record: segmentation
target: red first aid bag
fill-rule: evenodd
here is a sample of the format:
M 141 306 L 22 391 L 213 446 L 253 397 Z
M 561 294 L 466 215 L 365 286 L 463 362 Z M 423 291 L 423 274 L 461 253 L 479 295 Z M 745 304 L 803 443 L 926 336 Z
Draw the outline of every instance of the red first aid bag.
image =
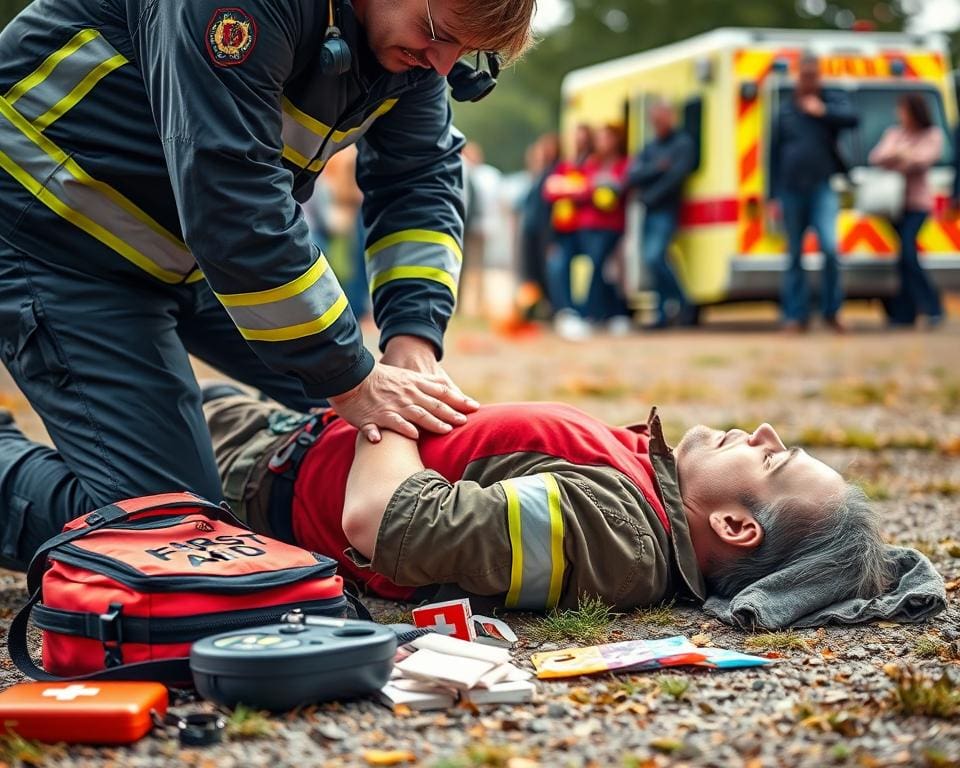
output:
M 7 640 L 11 658 L 23 674 L 36 679 L 151 680 L 182 684 L 190 681 L 188 654 L 194 640 L 224 631 L 278 622 L 282 614 L 293 609 L 330 616 L 355 616 L 346 598 L 335 560 L 251 531 L 227 510 L 190 493 L 173 493 L 120 501 L 70 522 L 36 553 L 27 574 L 30 600 L 13 621 Z M 26 631 L 31 612 L 42 633 L 43 671 L 34 664 L 27 651 Z

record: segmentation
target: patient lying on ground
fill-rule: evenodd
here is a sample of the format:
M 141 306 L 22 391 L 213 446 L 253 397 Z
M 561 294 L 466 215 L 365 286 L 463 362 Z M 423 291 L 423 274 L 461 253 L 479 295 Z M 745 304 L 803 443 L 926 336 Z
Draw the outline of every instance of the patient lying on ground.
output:
M 645 425 L 612 427 L 571 406 L 549 403 L 490 405 L 471 416 L 467 424 L 445 435 L 424 435 L 418 443 L 390 432 L 376 445 L 358 439 L 356 430 L 329 412 L 307 417 L 236 393 L 209 400 L 205 407 L 228 502 L 256 529 L 340 560 L 343 575 L 371 594 L 394 599 L 432 598 L 438 588 L 491 598 L 509 608 L 536 610 L 575 606 L 582 594 L 597 595 L 621 610 L 683 596 L 702 602 L 708 593 L 728 596 L 789 564 L 798 581 L 829 575 L 844 596 L 876 596 L 889 579 L 877 517 L 859 490 L 845 482 L 841 475 L 800 448 L 786 448 L 773 428 L 765 423 L 752 432 L 693 427 L 673 451 L 665 444 L 656 410 Z

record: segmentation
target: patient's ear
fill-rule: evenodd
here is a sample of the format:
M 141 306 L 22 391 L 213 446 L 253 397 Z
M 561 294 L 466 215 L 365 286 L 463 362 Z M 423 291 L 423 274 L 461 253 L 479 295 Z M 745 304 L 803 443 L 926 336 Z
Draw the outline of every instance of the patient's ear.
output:
M 750 549 L 756 548 L 762 543 L 764 535 L 763 529 L 750 512 L 741 508 L 725 509 L 711 512 L 708 518 L 710 526 L 717 537 L 725 543 L 735 547 Z

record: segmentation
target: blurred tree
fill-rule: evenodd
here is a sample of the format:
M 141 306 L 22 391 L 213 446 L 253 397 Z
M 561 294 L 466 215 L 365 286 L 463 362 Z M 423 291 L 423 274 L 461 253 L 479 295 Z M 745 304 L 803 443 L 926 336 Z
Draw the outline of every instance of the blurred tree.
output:
M 878 30 L 902 30 L 904 15 L 900 1 L 854 0 L 766 0 L 762 2 L 719 2 L 715 0 L 571 0 L 573 17 L 570 23 L 550 31 L 518 65 L 504 72 L 496 91 L 481 104 L 455 104 L 456 124 L 466 135 L 483 145 L 488 162 L 505 170 L 521 169 L 525 147 L 541 133 L 555 129 L 558 122 L 561 80 L 567 71 L 677 41 L 720 27 L 776 27 L 822 29 L 849 28 L 858 20 L 870 20 Z

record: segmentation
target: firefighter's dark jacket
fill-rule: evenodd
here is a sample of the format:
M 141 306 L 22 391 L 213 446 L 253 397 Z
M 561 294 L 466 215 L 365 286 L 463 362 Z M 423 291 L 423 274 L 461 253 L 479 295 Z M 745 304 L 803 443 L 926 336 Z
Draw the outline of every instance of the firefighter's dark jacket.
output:
M 342 76 L 321 74 L 317 57 L 327 25 L 327 3 L 316 0 L 232 0 L 233 8 L 216 4 L 223 0 L 36 0 L 0 34 L 0 235 L 17 249 L 62 260 L 75 258 L 116 278 L 178 284 L 205 278 L 247 340 L 268 366 L 300 377 L 308 394 L 320 397 L 338 394 L 361 382 L 374 364 L 334 275 L 313 243 L 296 201 L 309 198 L 317 174 L 332 153 L 359 140 L 358 181 L 365 194 L 363 214 L 367 232 L 367 266 L 382 344 L 399 333 L 428 338 L 441 354 L 443 334 L 453 307 L 461 259 L 462 219 L 461 136 L 453 129 L 444 79 L 430 69 L 391 74 L 378 65 L 348 2 L 338 2 L 338 21 L 354 55 L 352 71 Z

